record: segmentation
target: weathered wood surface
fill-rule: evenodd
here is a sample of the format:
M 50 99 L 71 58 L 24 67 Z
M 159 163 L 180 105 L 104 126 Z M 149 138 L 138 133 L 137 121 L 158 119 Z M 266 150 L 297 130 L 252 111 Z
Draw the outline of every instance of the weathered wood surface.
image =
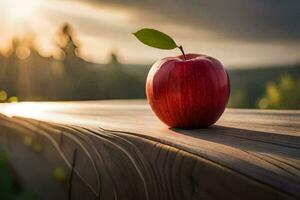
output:
M 148 199 L 161 200 L 204 199 L 300 199 L 300 111 L 268 111 L 227 109 L 221 119 L 212 128 L 188 130 L 169 129 L 156 118 L 145 101 L 135 101 L 101 101 L 5 104 L 0 105 L 0 125 L 2 137 L 2 144 L 8 146 L 13 155 L 15 165 L 25 165 L 28 170 L 37 168 L 41 166 L 51 166 L 63 165 L 71 171 L 72 163 L 75 167 L 72 183 L 68 181 L 65 187 L 72 190 L 60 195 L 60 189 L 53 185 L 52 189 L 57 192 L 55 198 L 88 199 Z M 41 163 L 30 167 L 26 162 L 17 158 L 20 153 L 25 151 L 17 141 L 19 137 L 24 138 L 24 134 L 29 136 L 45 146 L 40 161 L 36 153 L 28 157 Z M 36 186 L 30 181 L 35 177 L 35 182 L 49 180 L 43 176 L 43 167 L 36 171 L 41 174 L 34 177 L 23 176 L 22 180 L 38 192 L 46 188 Z M 77 149 L 77 155 L 74 163 L 74 149 Z

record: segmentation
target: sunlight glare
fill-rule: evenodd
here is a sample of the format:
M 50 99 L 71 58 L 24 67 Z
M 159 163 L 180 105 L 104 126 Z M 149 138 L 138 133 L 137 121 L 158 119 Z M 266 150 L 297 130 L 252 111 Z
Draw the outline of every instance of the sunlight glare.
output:
M 0 108 L 1 113 L 9 117 L 17 116 L 28 117 L 36 117 L 41 115 L 45 110 L 49 109 L 49 106 L 41 105 L 29 102 L 24 102 L 26 103 L 14 103 L 8 104 L 4 107 L 2 109 Z
M 4 0 L 4 6 L 9 18 L 16 21 L 30 19 L 28 18 L 34 17 L 34 12 L 36 9 L 38 2 L 38 0 Z

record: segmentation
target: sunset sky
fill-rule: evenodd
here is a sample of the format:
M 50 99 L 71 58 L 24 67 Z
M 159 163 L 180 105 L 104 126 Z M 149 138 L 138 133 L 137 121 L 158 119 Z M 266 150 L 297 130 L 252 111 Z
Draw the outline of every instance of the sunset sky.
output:
M 81 47 L 81 55 L 87 59 L 98 63 L 107 62 L 111 51 L 117 52 L 124 63 L 150 63 L 163 57 L 180 54 L 179 50 L 165 51 L 151 48 L 143 45 L 130 34 L 143 27 L 151 27 L 162 31 L 170 35 L 189 52 L 208 54 L 221 60 L 228 68 L 236 66 L 241 67 L 258 65 L 263 66 L 300 62 L 300 0 L 294 0 L 277 1 L 271 0 L 254 0 L 250 1 L 234 0 L 211 0 L 207 1 L 195 0 L 149 0 L 145 1 L 139 0 L 75 0 L 0 0 L 0 46 L 5 45 L 8 39 L 15 35 L 23 35 L 27 33 L 33 33 L 37 38 L 40 47 L 46 54 L 54 51 L 54 37 L 62 23 L 68 22 L 75 28 Z

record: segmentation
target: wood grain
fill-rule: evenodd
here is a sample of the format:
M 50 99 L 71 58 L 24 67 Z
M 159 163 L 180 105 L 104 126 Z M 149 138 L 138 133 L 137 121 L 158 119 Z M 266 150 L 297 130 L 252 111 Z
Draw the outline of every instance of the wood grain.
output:
M 52 177 L 45 178 L 41 175 L 26 177 L 21 169 L 17 169 L 22 179 L 27 184 L 44 199 L 53 199 L 45 195 L 51 191 L 56 192 L 56 199 L 66 199 L 69 195 L 66 188 L 71 185 L 71 199 L 138 199 L 241 199 L 300 199 L 300 111 L 276 111 L 227 109 L 217 124 L 210 128 L 186 130 L 180 129 L 169 129 L 154 116 L 146 102 L 141 100 L 129 101 L 119 101 L 60 102 L 5 104 L 0 105 L 1 116 L 0 121 L 0 137 L 2 146 L 7 147 L 12 154 L 12 161 L 14 165 L 29 165 L 20 160 L 24 153 L 31 161 L 42 162 L 41 166 L 37 163 L 32 164 L 32 173 L 39 171 L 49 174 L 45 168 L 52 168 L 56 166 L 64 166 L 70 175 L 75 148 L 77 155 L 72 183 L 67 182 L 58 186 L 49 181 L 48 188 L 39 188 L 30 180 L 35 176 L 35 182 L 45 182 Z M 43 144 L 43 152 L 37 155 L 31 153 L 19 144 L 25 136 L 30 136 L 33 140 Z

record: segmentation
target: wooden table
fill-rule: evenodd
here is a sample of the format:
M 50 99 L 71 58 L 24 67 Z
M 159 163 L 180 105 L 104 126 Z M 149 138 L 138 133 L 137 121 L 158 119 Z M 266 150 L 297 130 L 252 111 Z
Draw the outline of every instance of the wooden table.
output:
M 1 144 L 6 147 L 11 154 L 11 161 L 17 172 L 22 182 L 44 199 L 105 199 L 169 200 L 196 199 L 300 199 L 300 111 L 278 111 L 231 109 L 227 109 L 217 124 L 207 129 L 195 129 L 191 130 L 173 129 L 168 128 L 158 120 L 144 100 L 120 100 L 114 101 L 59 102 L 4 104 L 0 105 Z M 67 177 L 65 183 L 53 184 L 56 182 L 52 175 L 58 165 L 67 170 Z M 47 195 L 52 194 L 52 198 Z

